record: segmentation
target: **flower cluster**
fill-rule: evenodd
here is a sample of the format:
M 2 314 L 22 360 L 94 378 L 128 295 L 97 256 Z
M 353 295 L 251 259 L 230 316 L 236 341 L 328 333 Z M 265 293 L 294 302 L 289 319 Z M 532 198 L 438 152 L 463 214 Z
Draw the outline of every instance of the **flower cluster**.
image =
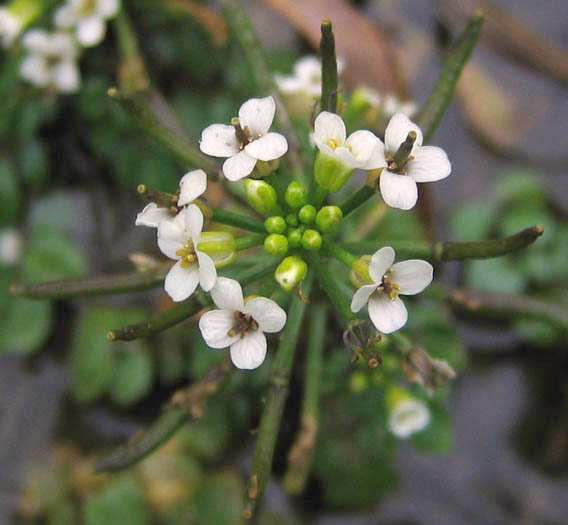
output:
M 53 15 L 55 30 L 51 31 L 40 28 L 31 29 L 24 34 L 21 44 L 27 53 L 20 66 L 21 77 L 34 86 L 62 93 L 72 93 L 77 91 L 81 86 L 80 74 L 77 62 L 82 48 L 93 47 L 102 42 L 106 32 L 106 21 L 116 15 L 120 8 L 120 0 L 66 0 L 63 4 L 57 7 Z M 7 6 L 0 8 L 0 43 L 5 47 L 12 45 L 19 35 L 43 13 L 47 3 L 34 0 L 12 0 Z

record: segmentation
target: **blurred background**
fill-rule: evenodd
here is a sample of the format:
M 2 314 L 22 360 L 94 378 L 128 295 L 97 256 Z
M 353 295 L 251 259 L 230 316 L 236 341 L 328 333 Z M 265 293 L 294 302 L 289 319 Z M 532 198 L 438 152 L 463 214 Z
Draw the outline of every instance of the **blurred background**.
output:
M 128 270 L 128 254 L 141 251 L 158 255 L 153 230 L 133 227 L 135 216 L 144 204 L 134 191 L 138 184 L 173 192 L 185 168 L 173 154 L 144 133 L 121 107 L 107 96 L 121 66 L 114 25 L 110 24 L 102 44 L 85 50 L 80 57 L 81 87 L 73 94 L 60 94 L 25 83 L 18 73 L 24 50 L 17 44 L 1 52 L 0 93 L 0 460 L 0 523 L 239 523 L 243 476 L 248 471 L 269 364 L 235 379 L 234 385 L 211 404 L 204 419 L 187 427 L 153 456 L 123 475 L 92 475 L 92 456 L 123 442 L 154 419 L 173 391 L 220 359 L 218 354 L 202 350 L 188 325 L 164 333 L 155 339 L 124 343 L 129 348 L 110 347 L 104 336 L 109 329 L 135 322 L 169 306 L 162 290 L 113 297 L 44 302 L 11 297 L 7 289 L 12 282 L 35 282 Z M 454 167 L 451 177 L 432 185 L 432 231 L 439 240 L 474 240 L 502 236 L 542 223 L 545 235 L 524 253 L 486 261 L 447 263 L 438 275 L 444 285 L 537 298 L 565 311 L 568 300 L 567 150 L 568 18 L 564 1 L 496 0 L 411 1 L 407 0 L 329 1 L 243 0 L 264 45 L 273 71 L 288 75 L 298 57 L 317 52 L 321 19 L 333 20 L 338 54 L 347 64 L 342 78 L 345 91 L 364 85 L 423 105 L 436 80 L 445 51 L 476 7 L 484 9 L 487 17 L 481 41 L 458 86 L 457 93 L 432 141 L 447 151 Z M 460 371 L 431 438 L 399 443 L 362 438 L 329 424 L 305 492 L 290 499 L 277 481 L 270 482 L 259 523 L 367 524 L 564 523 L 568 514 L 568 387 L 567 323 L 505 315 L 484 319 L 449 307 L 447 312 L 417 313 L 415 329 L 423 331 L 429 352 L 447 358 Z M 122 0 L 136 31 L 152 86 L 161 92 L 194 142 L 208 123 L 228 121 L 243 101 L 257 94 L 249 71 L 214 2 L 182 0 Z M 340 406 L 349 413 L 376 414 L 372 385 L 381 378 L 350 363 L 345 351 L 329 349 L 324 394 L 332 399 L 329 417 Z M 295 434 L 299 400 L 292 394 L 277 447 L 276 480 L 284 473 L 286 453 Z M 411 240 L 423 234 L 419 218 L 402 219 L 396 213 L 373 226 Z M 213 183 L 207 198 L 221 206 L 228 197 Z M 33 25 L 50 25 L 48 12 Z

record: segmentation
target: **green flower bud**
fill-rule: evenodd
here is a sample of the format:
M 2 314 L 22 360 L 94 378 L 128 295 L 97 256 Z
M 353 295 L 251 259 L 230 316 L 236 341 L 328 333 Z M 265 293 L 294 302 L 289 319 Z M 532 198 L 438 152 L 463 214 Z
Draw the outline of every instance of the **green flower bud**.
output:
M 298 226 L 298 218 L 296 214 L 294 213 L 287 215 L 286 220 L 286 222 L 289 226 L 296 227 Z
M 391 411 L 398 405 L 403 402 L 409 401 L 413 401 L 415 399 L 407 390 L 397 386 L 392 386 L 387 392 L 385 398 L 385 403 L 389 411 Z
M 357 288 L 359 288 L 364 285 L 370 284 L 373 282 L 370 276 L 369 271 L 369 265 L 371 261 L 371 255 L 363 255 L 352 264 L 350 275 L 350 279 L 353 285 Z
M 316 251 L 320 249 L 322 244 L 322 239 L 321 235 L 317 230 L 308 229 L 303 233 L 302 240 L 302 244 L 303 248 L 307 250 Z
M 305 187 L 297 181 L 292 181 L 286 190 L 284 198 L 287 204 L 291 207 L 295 209 L 299 208 L 305 205 L 307 201 L 307 192 Z
M 275 159 L 270 161 L 264 161 L 258 160 L 252 173 L 251 172 L 251 177 L 256 178 L 261 178 L 266 176 L 272 173 L 278 169 L 279 165 L 279 159 Z
M 272 255 L 278 256 L 282 256 L 286 254 L 288 250 L 288 239 L 284 235 L 278 234 L 271 234 L 266 237 L 264 243 L 264 247 L 267 254 Z
M 337 231 L 343 217 L 343 213 L 341 209 L 337 206 L 325 206 L 319 210 L 316 217 L 316 224 L 318 228 L 323 234 L 330 233 Z
M 212 258 L 216 268 L 222 268 L 230 264 L 236 260 L 237 256 L 237 249 L 235 240 L 232 233 L 225 231 L 215 231 L 213 232 L 203 232 L 200 237 L 197 249 L 206 253 Z
M 306 277 L 308 267 L 304 260 L 297 256 L 288 256 L 279 264 L 275 271 L 274 278 L 285 291 L 290 291 Z
M 283 217 L 279 216 L 273 216 L 266 219 L 264 223 L 266 231 L 269 233 L 278 234 L 283 234 L 286 230 L 286 223 Z
M 289 246 L 292 248 L 296 248 L 300 246 L 301 244 L 303 232 L 301 229 L 297 228 L 293 228 L 288 231 L 288 238 Z
M 301 222 L 305 224 L 310 224 L 314 222 L 316 215 L 316 208 L 312 205 L 307 204 L 303 206 L 298 212 L 298 216 Z
M 316 182 L 323 188 L 331 192 L 337 192 L 348 181 L 354 170 L 355 169 L 343 163 L 337 159 L 318 151 L 314 171 Z
M 259 180 L 247 179 L 244 184 L 247 195 L 247 199 L 249 203 L 256 211 L 265 216 L 274 215 L 281 215 L 282 213 L 277 203 L 277 194 L 275 189 L 265 181 Z

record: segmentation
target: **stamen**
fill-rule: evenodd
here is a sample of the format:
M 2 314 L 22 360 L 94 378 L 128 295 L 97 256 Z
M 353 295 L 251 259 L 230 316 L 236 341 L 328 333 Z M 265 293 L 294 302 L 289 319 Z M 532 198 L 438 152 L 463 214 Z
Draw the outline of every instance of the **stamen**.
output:
M 328 145 L 334 150 L 339 146 L 339 142 L 334 138 L 332 138 L 328 140 Z

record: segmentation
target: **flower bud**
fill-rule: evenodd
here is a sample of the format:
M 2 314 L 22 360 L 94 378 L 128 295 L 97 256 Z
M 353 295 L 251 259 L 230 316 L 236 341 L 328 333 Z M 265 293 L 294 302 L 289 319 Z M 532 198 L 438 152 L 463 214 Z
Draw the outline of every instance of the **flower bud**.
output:
M 316 251 L 320 249 L 322 244 L 322 239 L 321 235 L 317 230 L 308 229 L 303 233 L 302 240 L 302 244 L 303 248 L 307 250 Z
M 303 232 L 301 229 L 297 228 L 290 228 L 287 235 L 288 237 L 289 246 L 292 248 L 296 248 L 300 246 L 301 244 Z
M 295 209 L 300 208 L 306 204 L 307 200 L 307 192 L 305 187 L 297 181 L 292 181 L 286 190 L 284 198 L 287 204 L 291 207 Z
M 319 210 L 316 216 L 316 224 L 318 228 L 323 234 L 336 232 L 343 217 L 343 211 L 337 206 L 325 206 Z
M 279 165 L 279 159 L 274 159 L 269 161 L 265 161 L 257 160 L 257 162 L 252 173 L 251 172 L 251 177 L 257 178 L 261 178 L 266 176 L 272 173 L 278 169 Z
M 267 254 L 271 255 L 280 256 L 285 255 L 288 250 L 288 240 L 286 236 L 279 234 L 271 234 L 266 237 L 264 244 L 264 248 Z
M 312 224 L 315 220 L 317 209 L 312 205 L 307 204 L 303 206 L 298 213 L 298 217 L 301 222 L 305 224 Z
M 277 267 L 274 275 L 275 279 L 284 290 L 290 291 L 306 277 L 308 267 L 304 260 L 297 256 L 289 256 L 282 260 L 282 262 Z
M 417 432 L 422 430 L 430 423 L 430 412 L 426 404 L 419 400 L 412 397 L 409 392 L 399 387 L 391 387 L 386 394 L 386 405 L 390 413 L 388 423 L 390 431 L 398 437 L 402 438 L 406 438 Z
M 323 188 L 331 192 L 337 192 L 348 181 L 354 170 L 354 168 L 347 165 L 335 158 L 320 152 L 317 153 L 314 171 L 316 182 Z
M 371 255 L 363 255 L 352 264 L 350 275 L 350 279 L 352 284 L 357 288 L 359 288 L 364 285 L 370 284 L 373 282 L 370 276 L 369 271 L 369 265 L 371 261 Z
M 247 179 L 244 184 L 247 195 L 247 199 L 249 203 L 256 211 L 265 216 L 272 215 L 281 215 L 281 211 L 277 203 L 277 194 L 275 189 L 268 183 L 262 180 Z
M 298 226 L 298 218 L 296 214 L 294 213 L 293 213 L 286 216 L 286 222 L 289 226 L 296 227 Z
M 283 234 L 286 230 L 286 223 L 283 217 L 279 216 L 273 216 L 266 219 L 264 223 L 267 232 L 273 234 Z
M 213 232 L 203 232 L 200 237 L 197 249 L 204 252 L 210 256 L 214 263 L 216 268 L 222 268 L 234 262 L 237 257 L 237 249 L 235 240 L 232 233 L 225 231 L 215 231 Z

